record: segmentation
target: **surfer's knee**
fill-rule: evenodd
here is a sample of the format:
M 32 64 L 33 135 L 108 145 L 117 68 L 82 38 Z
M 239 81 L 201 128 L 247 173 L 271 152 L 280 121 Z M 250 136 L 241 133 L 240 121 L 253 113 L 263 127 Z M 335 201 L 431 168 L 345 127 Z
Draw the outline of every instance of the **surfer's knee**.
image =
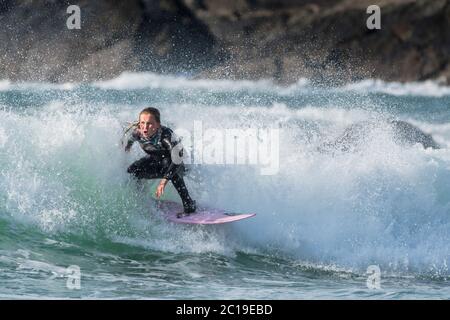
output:
M 133 165 L 130 165 L 127 169 L 127 173 L 131 174 L 135 174 L 137 170 L 137 167 L 136 166 L 132 164 Z
M 141 179 L 143 178 L 143 171 L 140 167 L 133 164 L 127 168 L 127 173 L 131 174 L 134 178 Z

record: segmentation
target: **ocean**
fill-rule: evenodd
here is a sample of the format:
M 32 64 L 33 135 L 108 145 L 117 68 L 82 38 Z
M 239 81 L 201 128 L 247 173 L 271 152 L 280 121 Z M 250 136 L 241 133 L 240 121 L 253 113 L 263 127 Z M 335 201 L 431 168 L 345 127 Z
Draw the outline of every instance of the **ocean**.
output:
M 287 87 L 268 81 L 199 80 L 184 76 L 165 76 L 148 73 L 126 73 L 107 81 L 61 84 L 0 81 L 0 299 L 373 299 L 448 299 L 450 295 L 448 262 L 450 258 L 450 89 L 431 81 L 401 84 L 369 79 L 338 87 L 317 86 L 304 78 Z M 219 160 L 223 148 L 220 134 L 227 130 L 274 130 L 276 158 L 260 157 L 258 163 L 215 163 L 196 161 L 186 176 L 187 187 L 198 203 L 235 212 L 255 212 L 256 217 L 225 225 L 195 226 L 169 223 L 158 210 L 152 196 L 156 181 L 149 181 L 141 189 L 126 173 L 127 166 L 144 155 L 137 145 L 126 155 L 121 143 L 124 128 L 147 106 L 159 107 L 163 124 L 188 135 L 198 123 L 209 136 L 203 139 L 203 147 L 216 150 Z M 404 121 L 432 136 L 441 149 L 425 148 L 419 143 L 399 143 L 389 123 L 394 120 Z M 334 144 L 350 126 L 364 124 L 344 150 Z M 269 174 L 262 174 L 260 163 L 267 163 L 278 164 Z M 169 185 L 166 196 L 177 198 Z M 210 140 L 213 131 L 220 138 Z

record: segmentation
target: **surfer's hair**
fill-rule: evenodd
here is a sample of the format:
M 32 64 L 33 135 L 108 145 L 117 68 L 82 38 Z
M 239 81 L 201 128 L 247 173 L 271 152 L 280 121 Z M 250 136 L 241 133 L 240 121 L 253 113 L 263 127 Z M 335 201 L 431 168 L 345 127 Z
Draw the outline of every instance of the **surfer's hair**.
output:
M 151 107 L 149 107 L 142 110 L 139 115 L 139 121 L 142 114 L 150 114 L 155 118 L 156 122 L 160 124 L 160 112 L 157 108 Z

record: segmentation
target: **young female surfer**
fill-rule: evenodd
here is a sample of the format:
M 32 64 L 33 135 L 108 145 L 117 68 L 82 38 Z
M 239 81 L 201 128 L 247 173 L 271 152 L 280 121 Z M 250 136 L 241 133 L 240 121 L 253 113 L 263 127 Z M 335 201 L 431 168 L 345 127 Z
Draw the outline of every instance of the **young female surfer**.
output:
M 196 203 L 191 198 L 184 182 L 182 175 L 184 171 L 184 166 L 179 156 L 182 151 L 181 144 L 175 139 L 173 131 L 169 128 L 161 125 L 160 118 L 160 113 L 158 109 L 150 107 L 140 111 L 138 122 L 132 125 L 129 130 L 133 129 L 124 150 L 129 152 L 134 142 L 138 142 L 143 150 L 147 155 L 131 164 L 128 168 L 128 172 L 138 179 L 161 179 L 155 194 L 158 199 L 163 194 L 165 186 L 170 179 L 182 200 L 185 215 L 195 212 L 196 208 Z M 176 155 L 177 159 L 173 159 Z

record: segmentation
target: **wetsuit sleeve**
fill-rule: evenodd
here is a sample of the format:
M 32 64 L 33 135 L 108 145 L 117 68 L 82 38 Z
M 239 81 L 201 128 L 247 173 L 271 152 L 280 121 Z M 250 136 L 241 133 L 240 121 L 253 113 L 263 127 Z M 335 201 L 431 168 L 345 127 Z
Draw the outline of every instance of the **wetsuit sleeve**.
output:
M 174 163 L 173 159 L 171 159 L 171 162 L 169 166 L 163 175 L 163 178 L 170 180 L 177 172 L 181 165 L 181 161 L 180 163 Z M 161 141 L 164 148 L 170 152 L 172 158 L 172 151 L 176 145 L 178 145 L 179 141 L 172 141 L 172 136 L 171 134 L 169 135 L 165 135 L 162 137 L 162 141 Z M 180 155 L 182 155 L 182 151 L 180 151 Z M 180 147 L 181 145 L 177 146 Z
M 136 131 L 133 131 L 129 138 L 128 137 L 127 143 L 125 147 L 125 150 L 129 150 L 133 144 L 133 143 L 139 139 L 139 137 Z

